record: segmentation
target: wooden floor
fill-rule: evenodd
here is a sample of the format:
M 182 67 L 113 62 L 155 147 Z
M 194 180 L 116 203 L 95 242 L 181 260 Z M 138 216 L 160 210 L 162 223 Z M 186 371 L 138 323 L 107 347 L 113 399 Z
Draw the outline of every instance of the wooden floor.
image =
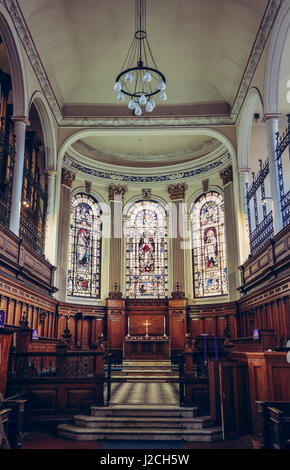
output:
M 131 383 L 121 382 L 119 383 L 112 383 L 111 388 L 111 397 L 110 404 L 113 405 L 121 404 L 136 405 L 140 404 L 147 405 L 153 404 L 158 405 L 178 405 L 179 397 L 178 383 L 165 383 L 161 382 L 151 383 Z M 106 395 L 106 389 L 105 391 L 105 397 Z

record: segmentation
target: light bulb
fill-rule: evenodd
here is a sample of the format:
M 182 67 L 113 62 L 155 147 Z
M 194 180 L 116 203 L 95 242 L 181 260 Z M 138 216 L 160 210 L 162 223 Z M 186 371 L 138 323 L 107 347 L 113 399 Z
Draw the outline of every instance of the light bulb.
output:
M 133 80 L 133 77 L 131 72 L 128 72 L 125 76 L 125 80 L 126 82 L 130 82 L 130 84 Z
M 147 112 L 152 112 L 154 108 L 153 107 L 150 101 L 149 101 L 146 106 L 145 108 Z
M 134 114 L 137 116 L 143 115 L 142 114 L 142 110 L 140 106 L 138 104 L 135 108 Z
M 135 108 L 137 104 L 133 99 L 131 99 L 128 105 L 128 108 L 132 110 L 135 109 Z
M 149 101 L 149 102 L 152 106 L 153 110 L 155 108 L 156 104 L 154 100 L 154 99 L 151 98 Z
M 146 99 L 145 95 L 141 95 L 140 99 L 139 100 L 139 104 L 143 105 L 147 103 L 147 99 Z
M 150 81 L 151 83 L 152 78 L 150 73 L 147 71 L 146 73 L 145 71 L 144 78 L 143 76 L 145 82 L 149 83 Z
M 166 85 L 164 81 L 162 80 L 159 82 L 158 89 L 162 91 L 166 89 Z
M 117 97 L 117 100 L 120 101 L 124 101 L 125 97 L 125 95 L 124 94 L 120 92 Z
M 160 95 L 160 100 L 164 101 L 167 100 L 167 96 L 165 92 L 163 90 L 162 93 Z
M 121 91 L 122 88 L 120 82 L 115 82 L 114 89 L 114 90 L 118 92 Z

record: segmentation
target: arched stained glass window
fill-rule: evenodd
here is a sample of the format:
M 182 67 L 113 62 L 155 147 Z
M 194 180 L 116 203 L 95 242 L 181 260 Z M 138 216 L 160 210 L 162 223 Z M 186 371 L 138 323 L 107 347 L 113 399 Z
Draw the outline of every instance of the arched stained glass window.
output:
M 69 261 L 67 295 L 90 298 L 100 298 L 101 253 L 101 213 L 99 205 L 95 199 L 88 195 L 80 193 L 73 197 L 71 205 L 70 231 L 69 248 Z
M 163 298 L 168 296 L 168 252 L 166 212 L 160 203 L 149 201 L 141 201 L 134 204 L 130 209 L 128 213 L 127 231 L 126 262 L 127 269 L 126 276 L 126 293 L 127 297 L 132 298 L 148 297 Z
M 193 205 L 191 213 L 191 219 L 193 246 L 193 262 L 194 284 L 194 298 L 224 295 L 228 294 L 227 281 L 227 270 L 225 246 L 224 209 L 224 204 L 222 196 L 216 192 L 209 192 L 200 197 Z

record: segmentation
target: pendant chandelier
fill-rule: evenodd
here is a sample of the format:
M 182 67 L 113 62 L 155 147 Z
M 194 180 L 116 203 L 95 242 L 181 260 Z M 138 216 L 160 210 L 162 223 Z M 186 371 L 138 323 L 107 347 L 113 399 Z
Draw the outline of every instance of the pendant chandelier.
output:
M 124 102 L 127 95 L 129 101 L 128 108 L 134 111 L 135 116 L 140 116 L 143 114 L 142 107 L 148 112 L 152 112 L 156 105 L 154 98 L 158 95 L 161 101 L 168 99 L 165 91 L 166 87 L 166 80 L 164 75 L 158 70 L 149 45 L 146 32 L 146 0 L 136 0 L 135 15 L 135 34 L 121 70 L 115 81 L 114 89 L 117 93 L 117 101 Z

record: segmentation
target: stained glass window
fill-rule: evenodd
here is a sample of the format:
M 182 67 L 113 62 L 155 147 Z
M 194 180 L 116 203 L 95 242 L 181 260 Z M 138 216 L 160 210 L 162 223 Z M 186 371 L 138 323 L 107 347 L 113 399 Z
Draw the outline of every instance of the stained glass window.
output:
M 151 201 L 140 201 L 132 206 L 128 212 L 127 233 L 126 260 L 127 271 L 126 276 L 126 293 L 127 297 L 132 298 L 148 297 L 163 298 L 168 296 L 168 252 L 166 212 L 161 204 Z
M 101 212 L 97 201 L 92 197 L 88 195 L 80 193 L 73 197 L 71 205 L 70 231 L 69 250 L 69 262 L 67 292 L 68 295 L 74 296 L 94 298 L 100 298 L 101 253 Z
M 191 219 L 193 246 L 194 298 L 224 295 L 228 294 L 227 281 L 227 269 L 225 247 L 224 207 L 223 199 L 221 195 L 215 192 L 209 192 L 200 197 L 193 205 L 191 213 Z

